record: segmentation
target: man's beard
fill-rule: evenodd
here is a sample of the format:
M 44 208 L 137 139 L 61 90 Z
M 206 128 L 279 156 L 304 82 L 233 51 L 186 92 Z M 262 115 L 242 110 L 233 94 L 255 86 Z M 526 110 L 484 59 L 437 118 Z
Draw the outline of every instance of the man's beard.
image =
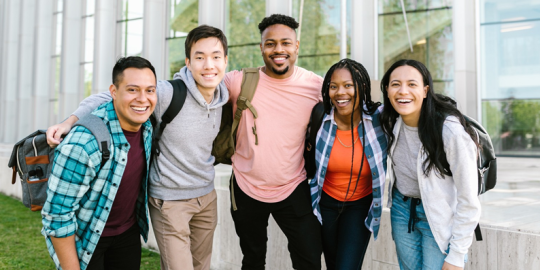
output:
M 273 66 L 272 68 L 273 72 L 278 75 L 283 75 L 287 73 L 289 69 L 289 66 L 288 66 L 283 70 L 282 71 L 276 70 Z

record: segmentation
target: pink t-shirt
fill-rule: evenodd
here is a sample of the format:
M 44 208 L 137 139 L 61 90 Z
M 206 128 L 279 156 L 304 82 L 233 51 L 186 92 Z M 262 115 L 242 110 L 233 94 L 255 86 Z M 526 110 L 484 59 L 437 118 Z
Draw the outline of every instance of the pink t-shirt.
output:
M 305 134 L 313 106 L 322 99 L 320 94 L 323 79 L 314 73 L 296 66 L 294 72 L 288 79 L 273 79 L 261 71 L 257 90 L 251 102 L 258 114 L 256 121 L 249 110 L 244 111 L 238 127 L 236 151 L 232 158 L 233 168 L 238 185 L 246 194 L 257 200 L 270 203 L 282 201 L 290 195 L 300 182 L 306 180 L 306 173 L 304 169 L 303 149 L 305 141 Z M 230 100 L 235 100 L 233 110 L 236 110 L 236 101 L 241 89 L 242 71 L 233 71 L 226 74 L 225 83 L 230 92 Z M 258 137 L 258 145 L 255 145 L 255 136 L 252 129 L 255 123 Z

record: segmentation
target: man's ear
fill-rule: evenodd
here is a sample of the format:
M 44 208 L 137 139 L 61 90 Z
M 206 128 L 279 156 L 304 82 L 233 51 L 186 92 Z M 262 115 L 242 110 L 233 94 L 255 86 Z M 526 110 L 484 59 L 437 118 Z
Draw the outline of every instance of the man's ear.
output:
M 298 56 L 299 52 L 299 46 L 300 42 L 298 39 L 296 42 L 296 53 Z
M 188 68 L 190 67 L 190 62 L 189 58 L 186 57 L 185 59 L 185 63 Z
M 118 91 L 115 85 L 113 84 L 111 84 L 109 88 L 110 93 L 112 98 L 113 98 L 113 101 L 116 97 L 117 91 Z

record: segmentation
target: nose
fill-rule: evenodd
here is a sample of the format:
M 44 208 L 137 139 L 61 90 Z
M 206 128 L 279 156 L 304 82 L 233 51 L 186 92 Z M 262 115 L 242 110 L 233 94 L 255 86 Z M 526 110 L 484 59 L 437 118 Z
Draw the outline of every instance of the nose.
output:
M 212 57 L 209 57 L 205 59 L 203 68 L 206 69 L 213 69 L 215 65 L 214 60 Z
M 342 94 L 346 94 L 347 92 L 347 90 L 345 86 L 343 85 L 339 85 L 337 91 L 336 95 L 337 93 L 338 95 Z
M 398 93 L 403 94 L 408 94 L 409 92 L 409 91 L 408 87 L 405 84 L 401 85 L 398 89 Z
M 148 100 L 148 94 L 146 90 L 142 90 L 140 91 L 139 91 L 137 96 L 136 99 L 139 102 L 144 102 Z
M 277 43 L 274 49 L 274 51 L 278 52 L 282 52 L 284 51 L 283 46 L 279 43 Z

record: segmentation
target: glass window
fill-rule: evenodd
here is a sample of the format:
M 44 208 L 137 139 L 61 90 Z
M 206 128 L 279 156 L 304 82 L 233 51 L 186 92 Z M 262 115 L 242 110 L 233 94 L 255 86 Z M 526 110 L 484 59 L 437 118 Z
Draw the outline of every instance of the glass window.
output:
M 86 0 L 85 9 L 83 13 L 82 21 L 85 30 L 84 35 L 84 56 L 81 62 L 81 66 L 82 82 L 83 84 L 82 89 L 84 89 L 83 96 L 84 98 L 92 94 L 92 86 L 93 64 L 94 40 L 94 18 L 95 0 Z
M 498 155 L 540 156 L 540 81 L 540 50 L 540 1 L 514 0 L 511 4 L 505 1 L 481 0 L 481 20 L 480 79 L 482 103 L 482 120 L 492 139 Z
M 143 18 L 144 0 L 121 0 L 121 20 L 118 20 L 119 31 L 121 34 L 121 43 L 120 54 L 123 56 L 133 56 L 135 55 L 139 56 L 142 54 L 143 38 Z
M 432 74 L 435 91 L 454 97 L 454 86 L 453 82 L 454 74 L 453 40 L 452 29 L 452 1 L 434 0 L 405 0 L 406 13 L 412 46 L 412 52 L 410 47 L 409 40 L 400 1 L 379 0 L 378 4 L 379 16 L 379 73 L 381 78 L 388 68 L 395 62 L 401 59 L 413 59 L 424 63 Z
M 300 50 L 297 65 L 312 71 L 322 76 L 324 76 L 329 67 L 340 60 L 341 28 L 341 1 L 325 0 L 304 0 L 304 4 L 301 8 L 301 0 L 293 0 L 293 16 L 299 21 L 300 15 L 300 11 L 302 11 L 302 20 L 298 31 L 300 34 Z M 350 57 L 351 17 L 351 1 L 347 0 L 347 41 L 347 56 Z
M 185 40 L 189 31 L 198 26 L 198 12 L 199 0 L 169 0 L 169 30 L 167 38 L 168 54 L 168 61 L 169 65 L 167 78 L 172 79 L 173 75 L 181 69 L 185 64 Z
M 61 60 L 62 40 L 63 4 L 63 0 L 58 0 L 54 2 L 53 23 L 54 24 L 53 31 L 53 50 L 51 56 L 52 59 L 51 64 L 51 73 L 52 81 L 51 79 L 52 87 L 50 88 L 49 99 L 50 103 L 49 116 L 49 123 L 51 124 L 58 123 L 60 120 L 58 114 L 58 103 L 60 88 Z
M 481 0 L 481 23 L 496 23 L 529 20 L 538 20 L 540 17 L 540 1 L 536 0 L 519 0 L 515 1 L 499 0 Z
M 258 27 L 258 25 L 265 16 L 265 1 L 255 0 L 226 0 L 226 27 L 225 32 L 228 39 L 229 54 L 228 59 L 228 70 L 239 70 L 246 67 L 256 67 L 265 65 L 261 56 L 260 45 L 261 36 Z

